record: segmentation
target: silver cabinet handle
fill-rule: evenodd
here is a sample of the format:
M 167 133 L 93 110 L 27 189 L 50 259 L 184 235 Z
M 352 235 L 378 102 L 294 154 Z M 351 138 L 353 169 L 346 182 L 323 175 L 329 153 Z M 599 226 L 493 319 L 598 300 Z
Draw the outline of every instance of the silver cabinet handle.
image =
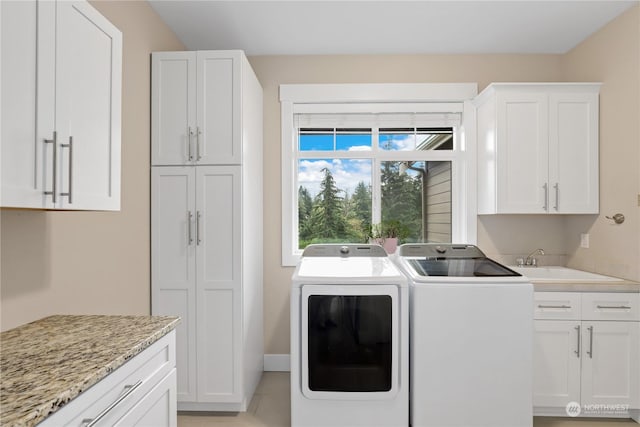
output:
M 546 183 L 543 185 L 544 193 L 544 203 L 543 209 L 544 211 L 548 211 L 548 183 Z
M 187 232 L 187 236 L 188 246 L 189 246 L 193 243 L 192 230 L 192 224 L 191 226 L 193 215 L 191 211 L 188 211 L 187 218 L 188 223 Z
M 192 140 L 193 132 L 190 126 L 188 128 L 187 151 L 187 157 L 188 161 L 192 161 L 193 159 L 193 157 L 191 149 Z
M 623 305 L 617 306 L 609 306 L 597 305 L 597 308 L 600 309 L 632 309 L 630 308 L 632 307 Z
M 197 211 L 196 216 L 196 244 L 199 245 L 200 245 L 202 241 L 200 235 L 200 221 L 201 215 L 200 211 Z
M 587 328 L 589 331 L 589 337 L 590 341 L 589 345 L 589 349 L 587 352 L 590 358 L 593 358 L 593 326 L 591 326 Z
M 46 139 L 44 141 L 45 144 L 52 143 L 53 145 L 53 162 L 52 173 L 53 177 L 52 186 L 52 190 L 43 192 L 46 195 L 51 195 L 53 204 L 56 204 L 57 198 L 57 186 L 56 182 L 57 178 L 57 133 L 55 130 L 53 133 L 53 139 L 50 140 Z
M 569 309 L 572 307 L 568 305 L 538 305 L 538 308 L 545 309 Z
M 196 136 L 196 159 L 197 161 L 201 160 L 202 156 L 201 157 L 200 141 L 200 137 L 202 133 L 199 127 L 197 127 Z
M 554 208 L 557 212 L 559 209 L 559 184 L 557 183 L 556 182 L 554 186 L 555 192 L 555 204 Z
M 95 418 L 89 419 L 83 419 L 81 424 L 85 427 L 93 427 L 112 410 L 131 394 L 141 385 L 143 381 L 141 380 L 133 385 L 127 385 L 124 387 L 125 393 L 122 394 L 117 400 L 112 403 L 99 414 Z
M 69 159 L 68 182 L 69 180 L 68 187 L 68 192 L 64 193 L 60 193 L 61 196 L 68 196 L 68 203 L 72 205 L 72 200 L 73 166 L 73 137 L 69 136 L 69 144 L 61 144 L 60 146 L 64 148 L 69 148 Z
M 573 352 L 576 354 L 577 358 L 580 358 L 581 338 L 581 326 L 579 325 L 574 328 L 577 330 L 577 346 L 575 351 Z

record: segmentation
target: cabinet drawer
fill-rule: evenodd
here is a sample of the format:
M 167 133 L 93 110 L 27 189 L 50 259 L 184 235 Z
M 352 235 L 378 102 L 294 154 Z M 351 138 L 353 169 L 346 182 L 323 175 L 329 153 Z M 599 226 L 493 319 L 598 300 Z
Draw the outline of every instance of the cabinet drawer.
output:
M 635 321 L 640 321 L 640 293 L 584 293 L 582 296 L 582 320 L 612 320 Z
M 42 426 L 85 426 L 91 420 L 104 413 L 97 426 L 112 425 L 136 404 L 141 399 L 175 367 L 175 331 L 172 331 L 87 390 L 41 423 Z
M 534 292 L 534 319 L 574 320 L 579 320 L 581 313 L 581 304 L 580 293 L 568 292 Z

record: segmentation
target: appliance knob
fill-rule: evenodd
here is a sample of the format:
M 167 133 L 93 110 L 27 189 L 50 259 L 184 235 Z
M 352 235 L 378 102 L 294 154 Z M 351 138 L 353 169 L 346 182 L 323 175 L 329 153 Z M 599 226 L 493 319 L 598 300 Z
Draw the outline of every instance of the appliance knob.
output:
M 439 246 L 438 245 L 435 249 L 437 253 L 442 254 L 444 254 L 446 251 L 446 249 Z
M 349 253 L 349 247 L 347 246 L 341 246 L 340 251 L 340 253 L 344 255 L 348 255 Z

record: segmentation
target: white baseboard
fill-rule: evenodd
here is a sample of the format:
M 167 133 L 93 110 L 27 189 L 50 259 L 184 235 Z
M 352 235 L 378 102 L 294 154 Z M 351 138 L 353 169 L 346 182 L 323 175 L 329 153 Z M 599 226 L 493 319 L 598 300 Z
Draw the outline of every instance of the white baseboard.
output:
M 264 354 L 264 371 L 273 371 L 290 372 L 290 354 Z

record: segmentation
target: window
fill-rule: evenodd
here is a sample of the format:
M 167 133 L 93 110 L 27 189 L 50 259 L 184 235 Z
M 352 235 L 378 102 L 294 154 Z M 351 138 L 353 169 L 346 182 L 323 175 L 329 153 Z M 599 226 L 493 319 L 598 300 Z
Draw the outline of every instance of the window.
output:
M 374 93 L 392 85 L 326 85 L 328 90 L 311 94 L 318 85 L 282 85 L 281 90 L 282 113 L 283 221 L 283 265 L 294 265 L 303 248 L 310 243 L 365 242 L 373 229 L 381 225 L 395 228 L 404 242 L 475 242 L 475 191 L 467 191 L 471 186 L 469 179 L 475 173 L 465 129 L 464 104 L 459 98 L 469 99 L 475 95 L 475 85 L 406 85 L 416 87 L 418 92 L 437 92 L 448 86 L 452 90 L 448 99 L 459 102 L 431 102 L 428 96 L 420 103 L 406 101 L 392 92 L 384 102 L 327 102 L 327 92 L 332 101 L 351 97 L 338 94 L 351 88 L 371 87 Z

